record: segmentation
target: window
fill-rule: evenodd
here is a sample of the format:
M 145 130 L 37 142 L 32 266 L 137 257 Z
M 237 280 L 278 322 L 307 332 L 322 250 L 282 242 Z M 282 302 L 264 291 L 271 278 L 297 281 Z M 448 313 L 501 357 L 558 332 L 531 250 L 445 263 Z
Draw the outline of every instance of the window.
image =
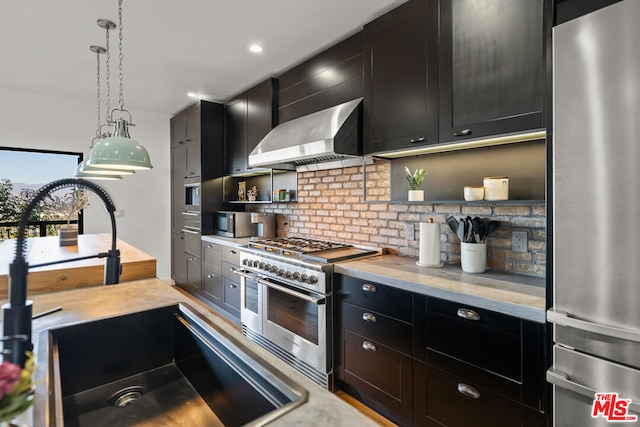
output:
M 20 216 L 25 206 L 39 188 L 52 181 L 59 179 L 72 177 L 77 165 L 82 159 L 82 153 L 36 150 L 0 147 L 0 241 L 15 237 Z M 45 201 L 41 204 L 42 208 L 37 210 L 32 217 L 27 232 L 28 237 L 51 235 L 57 235 L 59 227 L 67 222 L 54 212 L 46 207 L 50 204 Z M 72 189 L 65 189 L 52 194 L 52 201 L 63 197 Z M 82 213 L 72 221 L 78 224 L 79 232 L 82 233 Z

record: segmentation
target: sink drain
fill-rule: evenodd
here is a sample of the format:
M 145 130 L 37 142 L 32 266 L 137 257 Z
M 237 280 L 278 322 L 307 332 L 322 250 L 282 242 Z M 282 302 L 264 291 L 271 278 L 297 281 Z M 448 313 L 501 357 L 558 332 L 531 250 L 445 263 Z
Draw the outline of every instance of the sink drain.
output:
M 143 387 L 136 386 L 132 386 L 121 390 L 115 393 L 109 400 L 109 405 L 117 407 L 124 407 L 132 403 L 137 401 L 142 398 L 144 391 L 145 391 Z

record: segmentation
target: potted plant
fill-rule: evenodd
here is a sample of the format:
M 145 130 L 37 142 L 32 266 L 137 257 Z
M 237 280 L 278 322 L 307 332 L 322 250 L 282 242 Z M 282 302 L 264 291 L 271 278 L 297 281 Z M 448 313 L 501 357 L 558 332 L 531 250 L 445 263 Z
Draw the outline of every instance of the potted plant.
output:
M 409 201 L 424 201 L 424 191 L 419 189 L 419 187 L 423 181 L 425 176 L 426 172 L 424 168 L 417 169 L 414 173 L 411 173 L 409 169 L 405 165 L 405 175 L 409 185 L 408 198 Z
M 247 191 L 247 197 L 249 201 L 256 201 L 256 200 L 258 193 L 257 187 L 254 185 L 248 190 Z
M 82 209 L 86 208 L 89 204 L 89 193 L 83 189 L 75 188 L 62 197 L 56 197 L 54 201 L 54 208 L 58 214 L 62 216 L 67 220 L 67 224 L 62 226 L 59 230 L 59 236 L 60 246 L 73 246 L 77 245 L 78 235 L 78 231 L 77 227 L 71 225 L 71 220 L 76 217 Z

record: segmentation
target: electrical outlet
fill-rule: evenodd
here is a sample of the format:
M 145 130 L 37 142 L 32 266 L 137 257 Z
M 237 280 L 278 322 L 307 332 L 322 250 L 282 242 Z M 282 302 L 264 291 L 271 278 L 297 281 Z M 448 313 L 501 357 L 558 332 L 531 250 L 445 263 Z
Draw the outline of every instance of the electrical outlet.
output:
M 528 252 L 527 231 L 512 231 L 512 250 L 516 252 Z
M 405 236 L 406 240 L 412 241 L 415 240 L 415 233 L 414 224 L 405 224 Z

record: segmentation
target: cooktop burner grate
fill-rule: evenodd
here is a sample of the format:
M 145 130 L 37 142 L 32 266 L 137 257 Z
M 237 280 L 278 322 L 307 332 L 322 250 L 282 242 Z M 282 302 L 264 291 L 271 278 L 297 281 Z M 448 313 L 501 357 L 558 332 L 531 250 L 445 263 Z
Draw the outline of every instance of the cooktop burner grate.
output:
M 287 255 L 288 254 L 299 255 L 315 253 L 324 251 L 349 248 L 353 247 L 352 245 L 308 238 L 292 237 L 284 237 L 280 238 L 254 240 L 249 243 L 249 247 Z

